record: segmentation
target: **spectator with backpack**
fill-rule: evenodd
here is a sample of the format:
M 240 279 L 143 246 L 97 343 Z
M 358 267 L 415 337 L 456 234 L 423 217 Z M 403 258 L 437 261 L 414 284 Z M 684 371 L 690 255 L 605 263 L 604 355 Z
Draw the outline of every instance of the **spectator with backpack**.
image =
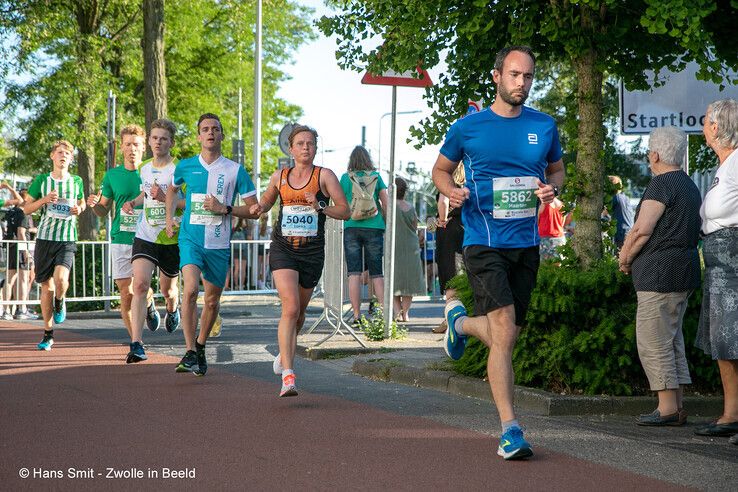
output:
M 350 156 L 347 172 L 341 177 L 340 184 L 350 206 L 351 216 L 344 224 L 344 248 L 349 281 L 349 295 L 355 323 L 360 319 L 361 295 L 361 276 L 366 264 L 374 291 L 374 295 L 382 302 L 384 287 L 383 268 L 382 264 L 385 226 L 384 215 L 388 202 L 387 187 L 379 174 L 375 169 L 367 150 L 361 146 L 356 146 Z

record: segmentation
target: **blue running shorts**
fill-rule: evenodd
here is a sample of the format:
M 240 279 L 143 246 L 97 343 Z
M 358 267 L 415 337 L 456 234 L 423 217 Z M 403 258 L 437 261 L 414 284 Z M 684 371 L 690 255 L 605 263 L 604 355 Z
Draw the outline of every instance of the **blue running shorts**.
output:
M 224 288 L 227 274 L 230 262 L 230 249 L 206 249 L 202 246 L 180 236 L 179 240 L 180 270 L 186 265 L 196 265 L 201 271 L 205 280 L 220 288 Z

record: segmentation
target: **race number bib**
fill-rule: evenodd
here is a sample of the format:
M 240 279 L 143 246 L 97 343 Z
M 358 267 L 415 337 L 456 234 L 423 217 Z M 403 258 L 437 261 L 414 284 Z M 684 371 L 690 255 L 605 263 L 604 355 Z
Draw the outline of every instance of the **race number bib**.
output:
M 133 214 L 127 214 L 121 211 L 120 215 L 119 226 L 119 230 L 122 232 L 135 232 L 141 210 L 139 209 L 134 209 Z
M 315 237 L 318 233 L 318 213 L 312 206 L 298 205 L 291 205 L 289 206 L 284 206 L 282 210 L 282 218 L 281 227 L 283 236 Z
M 67 220 L 72 217 L 71 210 L 72 205 L 70 200 L 64 199 L 59 199 L 54 203 L 49 203 L 47 206 L 47 214 L 51 217 L 58 219 Z
M 166 210 L 165 203 L 146 197 L 144 201 L 144 207 L 146 222 L 153 226 L 164 225 L 166 222 Z
M 220 223 L 222 219 L 222 216 L 211 211 L 205 210 L 203 206 L 206 194 L 191 193 L 190 225 L 216 225 Z
M 538 198 L 534 193 L 538 188 L 536 177 L 526 176 L 528 177 L 517 177 L 493 178 L 493 193 L 494 206 L 492 214 L 495 219 L 509 219 L 533 217 L 536 215 L 536 210 Z

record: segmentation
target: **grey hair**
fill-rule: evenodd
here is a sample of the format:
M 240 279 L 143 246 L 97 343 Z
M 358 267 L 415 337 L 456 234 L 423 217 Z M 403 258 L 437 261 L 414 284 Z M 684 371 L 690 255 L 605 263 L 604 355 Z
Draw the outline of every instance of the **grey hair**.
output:
M 717 123 L 717 133 L 715 139 L 718 144 L 724 148 L 734 149 L 738 148 L 738 102 L 734 99 L 723 99 L 711 103 L 708 107 L 711 123 Z
M 676 167 L 682 167 L 686 155 L 688 142 L 687 135 L 684 131 L 673 126 L 668 126 L 654 129 L 650 134 L 649 139 L 649 150 L 658 153 L 660 160 L 669 165 Z
M 374 167 L 368 152 L 363 146 L 356 146 L 351 153 L 349 158 L 348 171 L 373 171 Z

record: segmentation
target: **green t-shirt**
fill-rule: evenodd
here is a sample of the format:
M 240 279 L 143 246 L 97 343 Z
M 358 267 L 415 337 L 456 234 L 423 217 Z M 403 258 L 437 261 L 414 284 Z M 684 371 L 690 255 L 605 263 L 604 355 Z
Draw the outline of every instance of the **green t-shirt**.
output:
M 37 239 L 53 241 L 77 241 L 77 216 L 70 214 L 70 208 L 76 205 L 78 200 L 84 199 L 84 192 L 82 180 L 79 176 L 70 174 L 65 178 L 60 180 L 54 179 L 50 173 L 45 173 L 35 177 L 27 192 L 35 200 L 43 197 L 56 189 L 58 196 L 57 202 L 44 205 L 41 209 L 41 217 L 38 227 Z
M 377 171 L 372 171 L 368 172 L 362 171 L 357 171 L 356 175 L 360 177 L 373 175 L 377 175 L 378 179 L 374 194 L 374 198 L 377 205 L 378 213 L 373 217 L 359 221 L 351 219 L 344 222 L 344 228 L 371 228 L 385 230 L 385 222 L 381 212 L 381 204 L 379 200 L 379 194 L 381 190 L 388 189 L 382 178 Z M 353 194 L 352 192 L 353 186 L 350 180 L 348 173 L 344 173 L 341 178 L 340 184 L 350 206 Z
M 126 216 L 122 218 L 123 223 L 121 226 L 121 207 L 125 202 L 133 200 L 140 194 L 141 188 L 141 181 L 138 170 L 128 170 L 121 164 L 105 173 L 102 184 L 102 196 L 114 201 L 115 205 L 115 209 L 111 229 L 111 242 L 114 244 L 124 244 L 131 245 L 135 236 L 136 224 L 138 219 L 137 215 Z M 141 206 L 136 208 L 140 210 Z

